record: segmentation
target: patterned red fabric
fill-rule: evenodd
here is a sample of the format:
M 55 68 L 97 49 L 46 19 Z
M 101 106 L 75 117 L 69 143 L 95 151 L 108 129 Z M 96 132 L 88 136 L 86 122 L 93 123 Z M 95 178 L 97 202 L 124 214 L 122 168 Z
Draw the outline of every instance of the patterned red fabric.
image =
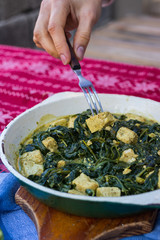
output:
M 0 131 L 2 131 L 9 122 L 19 114 L 45 99 L 52 94 L 64 91 L 74 91 L 76 92 L 81 91 L 79 87 L 77 77 L 72 71 L 69 66 L 63 66 L 60 61 L 50 56 L 45 52 L 41 51 L 0 45 Z M 160 101 L 160 68 L 137 66 L 98 60 L 86 59 L 81 62 L 83 75 L 93 83 L 98 93 L 113 93 L 130 95 L 153 99 L 154 100 Z M 0 169 L 2 169 L 0 164 Z

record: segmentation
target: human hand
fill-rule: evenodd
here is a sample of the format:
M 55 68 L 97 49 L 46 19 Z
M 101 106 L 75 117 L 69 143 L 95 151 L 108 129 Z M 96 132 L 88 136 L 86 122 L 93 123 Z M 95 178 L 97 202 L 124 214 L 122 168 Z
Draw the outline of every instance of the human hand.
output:
M 56 58 L 60 58 L 65 65 L 69 63 L 71 58 L 70 52 L 66 40 L 65 33 L 69 38 L 71 35 L 69 31 L 76 29 L 76 32 L 73 41 L 73 47 L 76 54 L 79 60 L 82 60 L 87 46 L 90 39 L 91 31 L 93 26 L 99 18 L 101 11 L 101 6 L 102 0 L 43 0 L 41 4 L 39 15 L 35 26 L 33 39 L 37 47 L 43 48 L 51 55 Z

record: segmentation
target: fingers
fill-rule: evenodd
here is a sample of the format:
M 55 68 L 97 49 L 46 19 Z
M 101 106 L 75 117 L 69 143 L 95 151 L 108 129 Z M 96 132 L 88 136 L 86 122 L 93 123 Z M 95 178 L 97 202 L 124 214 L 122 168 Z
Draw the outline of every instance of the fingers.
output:
M 84 56 L 84 54 L 90 39 L 91 33 L 93 26 L 99 18 L 101 10 L 100 4 L 98 5 L 97 3 L 97 6 L 93 5 L 90 5 L 89 7 L 84 10 L 83 8 L 83 10 L 79 17 L 79 23 L 74 39 L 74 49 L 76 54 L 80 61 L 81 60 L 82 60 Z
M 66 39 L 64 30 L 66 22 L 67 17 L 69 12 L 67 7 L 68 5 L 65 6 L 66 1 L 58 1 L 52 0 L 52 2 L 49 0 L 43 0 L 41 6 L 38 18 L 35 26 L 33 40 L 35 43 L 37 47 L 41 47 L 47 51 L 52 56 L 57 58 L 61 58 L 61 59 L 64 65 L 70 62 L 70 54 L 68 46 L 66 42 Z M 66 34 L 70 37 L 69 33 Z
M 69 64 L 71 56 L 67 42 L 66 43 L 65 29 L 70 30 L 74 30 L 77 26 L 77 30 L 74 39 L 74 49 L 77 56 L 80 60 L 83 58 L 86 48 L 90 39 L 91 31 L 93 26 L 97 20 L 100 14 L 101 6 L 101 0 L 66 0 L 61 1 L 59 0 L 43 0 L 41 6 L 38 18 L 35 26 L 33 39 L 37 46 L 45 49 L 48 53 L 54 57 L 62 59 L 63 64 Z M 66 36 L 71 36 L 68 32 Z
M 86 22 L 84 26 L 84 21 L 82 21 L 84 20 L 80 21 L 79 25 L 75 34 L 74 41 L 74 50 L 79 60 L 82 60 L 84 56 L 85 51 L 87 47 L 88 43 L 90 39 L 91 31 L 91 25 L 89 24 L 86 25 Z
M 33 41 L 35 42 L 36 46 L 44 49 L 51 55 L 57 58 L 58 56 L 58 54 L 55 47 L 51 37 L 50 36 L 48 32 L 48 24 L 50 16 L 50 7 L 49 1 L 45 0 L 47 1 L 42 1 L 42 2 L 39 14 L 34 30 Z
M 48 31 L 51 37 L 59 57 L 62 60 L 63 64 L 66 64 L 70 62 L 70 53 L 66 40 L 65 32 L 64 31 L 67 19 L 67 17 L 70 11 L 68 2 L 66 1 L 55 1 L 54 3 L 52 2 L 51 14 L 50 17 L 48 27 Z

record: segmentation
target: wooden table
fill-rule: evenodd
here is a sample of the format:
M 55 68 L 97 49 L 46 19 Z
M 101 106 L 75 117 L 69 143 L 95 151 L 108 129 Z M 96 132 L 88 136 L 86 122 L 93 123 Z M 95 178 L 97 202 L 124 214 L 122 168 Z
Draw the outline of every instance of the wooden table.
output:
M 111 22 L 107 25 L 99 28 L 93 31 L 91 39 L 85 55 L 87 57 L 109 60 L 118 62 L 122 62 L 129 63 L 137 65 L 144 65 L 151 66 L 160 67 L 160 18 L 156 17 L 146 16 L 130 16 L 118 21 Z

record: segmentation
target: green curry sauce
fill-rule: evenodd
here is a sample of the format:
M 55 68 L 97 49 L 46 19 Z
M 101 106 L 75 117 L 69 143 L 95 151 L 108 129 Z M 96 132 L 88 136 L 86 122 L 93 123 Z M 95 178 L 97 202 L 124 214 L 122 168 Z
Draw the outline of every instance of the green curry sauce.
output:
M 123 114 L 121 115 L 112 114 L 112 121 L 107 121 L 99 116 L 99 120 L 102 125 L 98 131 L 91 129 L 86 119 L 91 119 L 94 123 L 94 119 L 91 115 L 90 109 L 74 116 L 69 116 L 61 119 L 50 124 L 45 125 L 41 131 L 35 131 L 32 137 L 30 138 L 21 145 L 19 153 L 18 167 L 20 172 L 31 180 L 39 184 L 62 192 L 92 196 L 118 196 L 138 194 L 154 190 L 160 188 L 160 125 L 156 122 L 134 116 L 129 117 Z M 34 164 L 34 159 L 29 155 L 33 152 L 42 156 L 36 162 L 38 168 L 32 172 L 31 169 Z M 45 139 L 55 140 L 51 147 L 45 144 Z M 25 168 L 29 162 L 28 168 L 30 170 L 26 173 Z M 71 126 L 68 125 L 71 120 Z

